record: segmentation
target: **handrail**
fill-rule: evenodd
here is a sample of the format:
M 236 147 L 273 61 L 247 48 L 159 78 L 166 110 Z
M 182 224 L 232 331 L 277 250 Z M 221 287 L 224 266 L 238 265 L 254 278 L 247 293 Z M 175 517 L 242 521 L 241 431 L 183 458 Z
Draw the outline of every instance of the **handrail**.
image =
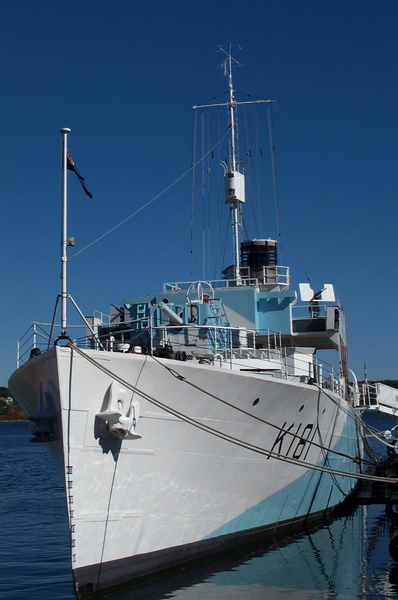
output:
M 124 343 L 124 336 L 128 345 L 142 345 L 142 334 L 146 332 L 149 336 L 148 343 L 149 354 L 153 354 L 157 350 L 170 344 L 177 351 L 181 348 L 188 354 L 191 360 L 203 356 L 214 360 L 214 356 L 223 356 L 220 366 L 228 364 L 230 369 L 238 367 L 241 360 L 241 366 L 247 367 L 244 362 L 249 359 L 273 361 L 282 378 L 307 382 L 312 379 L 332 391 L 339 391 L 340 383 L 334 372 L 333 366 L 303 353 L 301 360 L 299 352 L 295 351 L 293 357 L 289 353 L 287 348 L 282 346 L 281 333 L 268 330 L 263 333 L 266 337 L 265 347 L 256 349 L 256 330 L 246 330 L 251 346 L 241 346 L 233 347 L 233 332 L 240 331 L 239 328 L 223 325 L 202 325 L 195 323 L 176 325 L 166 325 L 154 326 L 152 316 L 146 316 L 141 318 L 120 322 L 127 328 L 119 331 L 119 339 L 110 343 L 112 336 L 118 333 L 119 329 L 115 328 L 100 336 L 82 324 L 68 327 L 68 331 L 86 329 L 87 334 L 74 340 L 77 346 L 99 350 L 118 351 L 117 344 Z M 32 347 L 40 347 L 40 340 L 44 340 L 48 349 L 52 339 L 42 327 L 52 328 L 52 324 L 34 322 L 17 343 L 17 369 Z M 199 336 L 199 331 L 212 331 L 211 338 L 207 335 Z M 183 343 L 178 335 L 181 330 L 185 330 Z M 145 323 L 145 328 L 134 327 L 139 323 Z M 55 323 L 54 328 L 60 329 L 61 325 Z M 26 350 L 29 341 L 33 342 Z
M 206 282 L 216 289 L 220 288 L 239 287 L 250 287 L 267 284 L 271 285 L 274 284 L 288 285 L 290 280 L 289 267 L 278 265 L 272 265 L 268 266 L 263 266 L 263 280 L 258 277 L 243 276 L 239 279 L 223 279 L 209 280 Z M 163 292 L 185 291 L 193 283 L 190 281 L 184 281 L 182 282 L 168 282 L 163 284 Z M 268 276 L 267 274 L 268 270 L 274 275 L 277 281 L 268 282 L 266 281 Z

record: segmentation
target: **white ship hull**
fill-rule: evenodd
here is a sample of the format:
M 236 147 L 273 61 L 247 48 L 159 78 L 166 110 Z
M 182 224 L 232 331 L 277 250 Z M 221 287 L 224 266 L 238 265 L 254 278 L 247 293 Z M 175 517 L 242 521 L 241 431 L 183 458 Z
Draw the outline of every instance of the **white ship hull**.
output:
M 57 347 L 32 359 L 14 373 L 9 382 L 11 390 L 30 417 L 36 415 L 36 427 L 53 427 L 55 439 L 47 445 L 65 483 L 71 536 L 71 557 L 77 595 L 82 598 L 92 593 L 148 574 L 266 533 L 277 534 L 305 520 L 323 516 L 353 491 L 357 480 L 313 469 L 316 464 L 356 474 L 359 468 L 350 458 L 325 451 L 330 448 L 353 457 L 359 453 L 357 432 L 350 405 L 333 392 L 324 393 L 316 386 L 273 379 L 257 374 L 142 355 L 90 350 L 84 351 L 95 363 L 68 347 Z M 134 404 L 137 416 L 136 439 L 121 440 L 107 434 L 105 421 L 97 415 L 113 409 L 116 401 L 123 414 L 123 403 Z

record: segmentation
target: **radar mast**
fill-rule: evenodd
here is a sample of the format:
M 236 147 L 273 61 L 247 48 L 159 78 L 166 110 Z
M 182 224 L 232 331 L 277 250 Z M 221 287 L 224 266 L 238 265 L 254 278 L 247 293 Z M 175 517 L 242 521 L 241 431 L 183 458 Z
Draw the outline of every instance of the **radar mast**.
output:
M 240 246 L 241 214 L 241 204 L 245 203 L 245 174 L 239 171 L 239 160 L 237 146 L 236 107 L 242 105 L 264 103 L 269 104 L 275 101 L 262 99 L 239 102 L 235 101 L 235 96 L 233 84 L 232 71 L 233 62 L 240 66 L 242 65 L 232 56 L 230 47 L 228 52 L 220 45 L 219 50 L 224 53 L 226 57 L 222 64 L 224 71 L 224 76 L 228 77 L 228 102 L 224 103 L 196 105 L 192 109 L 216 107 L 227 107 L 229 120 L 228 128 L 229 132 L 229 151 L 228 162 L 221 161 L 224 171 L 224 189 L 225 201 L 230 207 L 233 241 L 234 269 L 234 277 L 239 284 L 241 280 Z

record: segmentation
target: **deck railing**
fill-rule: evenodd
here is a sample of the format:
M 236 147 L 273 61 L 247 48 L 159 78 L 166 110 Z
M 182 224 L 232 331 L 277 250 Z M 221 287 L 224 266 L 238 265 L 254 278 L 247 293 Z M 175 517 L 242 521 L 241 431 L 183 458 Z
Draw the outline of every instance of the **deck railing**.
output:
M 183 360 L 207 361 L 218 366 L 227 368 L 256 370 L 264 375 L 272 376 L 303 383 L 314 382 L 334 392 L 341 393 L 341 386 L 332 366 L 317 359 L 310 360 L 307 354 L 294 353 L 294 360 L 288 348 L 282 346 L 280 334 L 269 330 L 261 336 L 263 347 L 257 347 L 255 331 L 245 331 L 244 343 L 239 345 L 236 341 L 242 332 L 235 328 L 223 326 L 184 325 L 152 326 L 152 317 L 118 323 L 122 328 L 113 327 L 104 335 L 97 335 L 101 325 L 109 326 L 108 316 L 103 315 L 100 321 L 97 313 L 94 334 L 87 329 L 87 325 L 68 326 L 68 336 L 78 347 L 115 352 L 143 352 Z M 34 322 L 17 343 L 17 367 L 27 361 L 36 350 L 45 351 L 57 342 L 57 334 L 61 332 L 60 325 Z M 251 363 L 246 362 L 251 358 Z
M 251 277 L 249 267 L 240 267 L 241 279 L 225 279 L 209 280 L 197 282 L 207 284 L 215 289 L 250 287 L 261 285 L 279 285 L 284 288 L 288 287 L 290 282 L 289 267 L 276 265 L 274 266 L 265 266 L 258 269 L 256 273 L 256 277 Z M 192 287 L 192 281 L 174 282 L 164 283 L 163 288 L 163 292 L 172 291 L 185 291 Z M 205 287 L 202 291 L 206 292 Z

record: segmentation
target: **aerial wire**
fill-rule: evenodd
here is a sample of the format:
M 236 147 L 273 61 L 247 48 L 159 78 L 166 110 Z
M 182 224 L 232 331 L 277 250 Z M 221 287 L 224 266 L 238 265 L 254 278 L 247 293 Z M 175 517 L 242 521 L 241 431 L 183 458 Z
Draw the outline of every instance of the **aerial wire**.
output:
M 278 195 L 277 180 L 276 173 L 275 152 L 275 148 L 273 130 L 272 107 L 272 103 L 267 103 L 269 134 L 271 154 L 272 169 L 274 189 L 274 197 L 278 237 L 279 253 L 282 263 L 282 249 L 281 242 L 280 221 L 279 216 Z
M 162 191 L 149 201 L 125 219 L 95 240 L 71 256 L 70 256 L 68 260 L 77 256 L 86 250 L 104 239 L 113 233 L 118 229 L 126 224 L 130 220 L 137 215 L 167 192 L 176 185 L 194 169 L 198 165 L 203 161 L 204 161 L 207 155 L 205 155 L 198 160 L 196 164 L 192 165 L 179 177 Z M 228 131 L 226 131 L 222 138 L 209 150 L 209 154 L 213 151 L 221 144 L 228 133 Z
M 194 279 L 193 278 L 193 222 L 194 216 L 193 209 L 194 205 L 195 189 L 195 175 L 196 151 L 197 122 L 197 111 L 194 111 L 193 122 L 193 130 L 192 161 L 192 167 L 191 190 L 191 215 L 190 228 L 191 226 L 190 235 L 190 280 Z
M 202 161 L 202 187 L 201 185 L 202 193 L 202 280 L 206 279 L 205 278 L 205 249 L 206 245 L 205 240 L 205 189 L 203 184 L 204 180 L 205 168 L 205 161 Z M 205 153 L 205 112 L 202 107 L 202 119 L 201 117 L 202 129 L 201 141 L 202 147 L 202 155 L 206 154 Z

